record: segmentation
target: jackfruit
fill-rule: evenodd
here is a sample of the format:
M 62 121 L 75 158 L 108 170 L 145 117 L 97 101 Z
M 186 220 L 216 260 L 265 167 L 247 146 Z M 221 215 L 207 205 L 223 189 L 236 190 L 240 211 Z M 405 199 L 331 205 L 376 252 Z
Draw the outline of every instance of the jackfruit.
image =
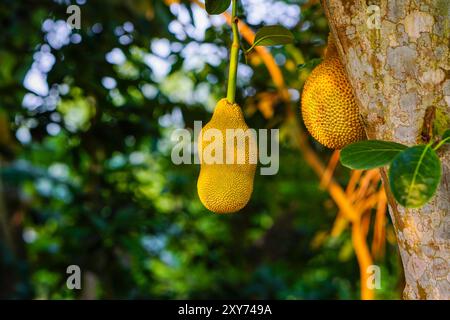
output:
M 343 66 L 340 61 L 336 48 L 330 35 L 328 40 L 328 44 L 323 62 L 318 65 L 311 73 L 305 83 L 302 95 L 301 104 L 302 115 L 306 127 L 312 136 L 323 145 L 332 149 L 340 149 L 349 144 L 357 141 L 365 139 L 366 135 L 359 114 L 359 110 L 349 82 L 346 77 Z
M 198 149 L 200 157 L 201 168 L 197 184 L 197 189 L 200 200 L 207 209 L 216 213 L 230 213 L 238 211 L 244 207 L 248 202 L 253 191 L 253 184 L 256 167 L 256 136 L 252 135 L 250 130 L 245 122 L 241 108 L 236 104 L 229 103 L 226 99 L 222 99 L 217 104 L 211 120 L 202 128 L 198 140 Z M 211 143 L 217 143 L 221 146 L 222 156 L 222 163 L 211 163 L 211 160 L 206 159 L 204 152 L 206 148 L 211 148 Z M 209 129 L 216 129 L 217 133 L 221 132 L 221 136 L 213 139 L 205 135 Z M 237 138 L 227 136 L 232 132 Z M 217 156 L 216 152 L 211 152 L 212 156 Z M 243 143 L 236 143 L 240 138 Z M 225 158 L 229 154 L 229 161 Z M 230 131 L 226 129 L 236 129 Z

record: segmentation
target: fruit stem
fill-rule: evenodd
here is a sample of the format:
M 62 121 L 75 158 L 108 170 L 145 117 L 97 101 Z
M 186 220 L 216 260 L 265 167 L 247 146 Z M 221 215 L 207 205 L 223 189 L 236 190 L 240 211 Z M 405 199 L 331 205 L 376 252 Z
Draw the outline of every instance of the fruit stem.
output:
M 240 47 L 240 42 L 238 28 L 238 19 L 236 15 L 237 11 L 237 0 L 232 0 L 232 26 L 233 40 L 231 48 L 230 57 L 229 76 L 227 94 L 227 99 L 229 103 L 235 103 L 236 86 L 237 74 L 239 55 Z

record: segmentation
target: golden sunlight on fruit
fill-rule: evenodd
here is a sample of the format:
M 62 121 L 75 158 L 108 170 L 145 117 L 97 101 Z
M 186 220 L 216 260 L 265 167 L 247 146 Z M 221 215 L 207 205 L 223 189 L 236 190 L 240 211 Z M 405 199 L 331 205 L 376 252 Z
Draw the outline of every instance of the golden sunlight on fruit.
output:
M 242 138 L 249 130 L 240 107 L 236 104 L 229 103 L 225 98 L 218 102 L 211 120 L 203 127 L 199 137 L 198 146 L 201 162 L 201 166 L 200 173 L 197 184 L 198 194 L 201 201 L 206 208 L 216 213 L 230 213 L 238 211 L 244 207 L 248 202 L 251 196 L 253 189 L 253 183 L 256 166 L 256 162 L 250 161 L 251 155 L 256 157 L 256 139 L 250 135 L 241 146 L 239 143 L 226 144 L 227 129 L 242 129 L 237 131 L 237 135 Z M 211 143 L 221 143 L 223 152 L 223 157 L 225 160 L 227 153 L 233 152 L 233 163 L 208 163 L 205 150 L 211 149 Z M 222 134 L 222 141 L 217 141 L 206 137 L 207 133 L 209 129 L 215 129 Z M 246 160 L 242 163 L 236 162 L 241 151 Z M 251 150 L 251 145 L 255 146 Z
M 313 70 L 305 83 L 302 95 L 302 99 L 301 106 L 303 119 L 307 129 L 314 138 L 325 146 L 334 149 L 340 149 L 349 144 L 360 140 L 365 139 L 365 132 L 360 119 L 358 107 L 350 85 L 346 77 L 343 66 L 340 61 L 335 47 L 330 38 L 325 55 L 325 60 Z

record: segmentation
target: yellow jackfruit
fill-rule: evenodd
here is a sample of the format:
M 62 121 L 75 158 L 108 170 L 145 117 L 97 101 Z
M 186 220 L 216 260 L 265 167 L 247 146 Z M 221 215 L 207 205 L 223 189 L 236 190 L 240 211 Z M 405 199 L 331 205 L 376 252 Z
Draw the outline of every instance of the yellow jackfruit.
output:
M 236 104 L 229 103 L 226 99 L 222 99 L 217 104 L 211 120 L 202 129 L 198 141 L 198 149 L 200 156 L 201 167 L 197 185 L 198 194 L 201 201 L 206 208 L 216 213 L 230 213 L 238 211 L 244 207 L 248 202 L 251 196 L 253 189 L 253 183 L 256 166 L 256 137 L 252 135 L 246 123 L 240 107 Z M 222 163 L 213 163 L 205 157 L 208 153 L 205 150 L 212 150 L 211 143 L 218 143 L 221 145 L 222 157 Z M 208 132 L 214 134 L 210 129 L 216 129 L 215 132 L 221 134 L 218 141 L 214 138 L 208 137 Z M 239 138 L 235 139 L 233 136 L 226 136 L 231 133 L 235 134 Z M 226 158 L 227 154 L 230 155 L 228 163 Z M 214 152 L 210 153 L 214 156 L 218 155 Z M 236 143 L 241 139 L 242 143 Z M 226 129 L 236 129 L 230 131 Z
M 340 149 L 349 144 L 366 138 L 364 129 L 360 119 L 358 107 L 349 82 L 346 77 L 343 66 L 339 59 L 336 48 L 330 36 L 328 40 L 328 45 L 323 62 L 318 65 L 311 73 L 304 85 L 302 96 L 301 105 L 303 119 L 306 127 L 312 136 L 318 141 L 325 146 L 334 149 Z

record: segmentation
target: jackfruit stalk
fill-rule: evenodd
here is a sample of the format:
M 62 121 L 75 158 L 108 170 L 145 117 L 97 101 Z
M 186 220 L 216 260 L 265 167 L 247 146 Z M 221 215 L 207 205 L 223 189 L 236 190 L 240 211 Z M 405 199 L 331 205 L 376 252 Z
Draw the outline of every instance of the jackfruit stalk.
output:
M 365 139 L 366 135 L 359 114 L 359 110 L 349 82 L 346 77 L 343 65 L 341 63 L 334 43 L 330 34 L 324 60 L 311 73 L 305 83 L 302 95 L 301 106 L 302 114 L 305 125 L 312 136 L 323 145 L 332 149 L 340 149 L 349 144 L 360 140 Z
M 238 211 L 244 207 L 248 202 L 251 196 L 253 189 L 253 184 L 256 167 L 256 161 L 254 161 L 256 154 L 256 138 L 249 134 L 249 129 L 245 121 L 241 108 L 236 104 L 231 104 L 226 99 L 222 99 L 217 104 L 211 120 L 202 129 L 198 141 L 198 150 L 200 155 L 201 165 L 197 186 L 198 194 L 201 201 L 206 208 L 216 213 L 230 213 Z M 203 157 L 205 148 L 211 147 L 210 143 L 218 143 L 209 137 L 205 136 L 209 129 L 217 129 L 221 134 L 221 142 L 223 154 L 223 163 L 210 163 Z M 236 129 L 231 131 L 241 138 L 245 137 L 245 143 L 240 144 L 233 138 L 232 144 L 226 135 L 232 133 L 226 129 Z M 226 163 L 226 155 L 232 152 L 233 158 L 232 163 Z M 238 162 L 240 151 L 245 156 L 241 158 L 242 162 Z

